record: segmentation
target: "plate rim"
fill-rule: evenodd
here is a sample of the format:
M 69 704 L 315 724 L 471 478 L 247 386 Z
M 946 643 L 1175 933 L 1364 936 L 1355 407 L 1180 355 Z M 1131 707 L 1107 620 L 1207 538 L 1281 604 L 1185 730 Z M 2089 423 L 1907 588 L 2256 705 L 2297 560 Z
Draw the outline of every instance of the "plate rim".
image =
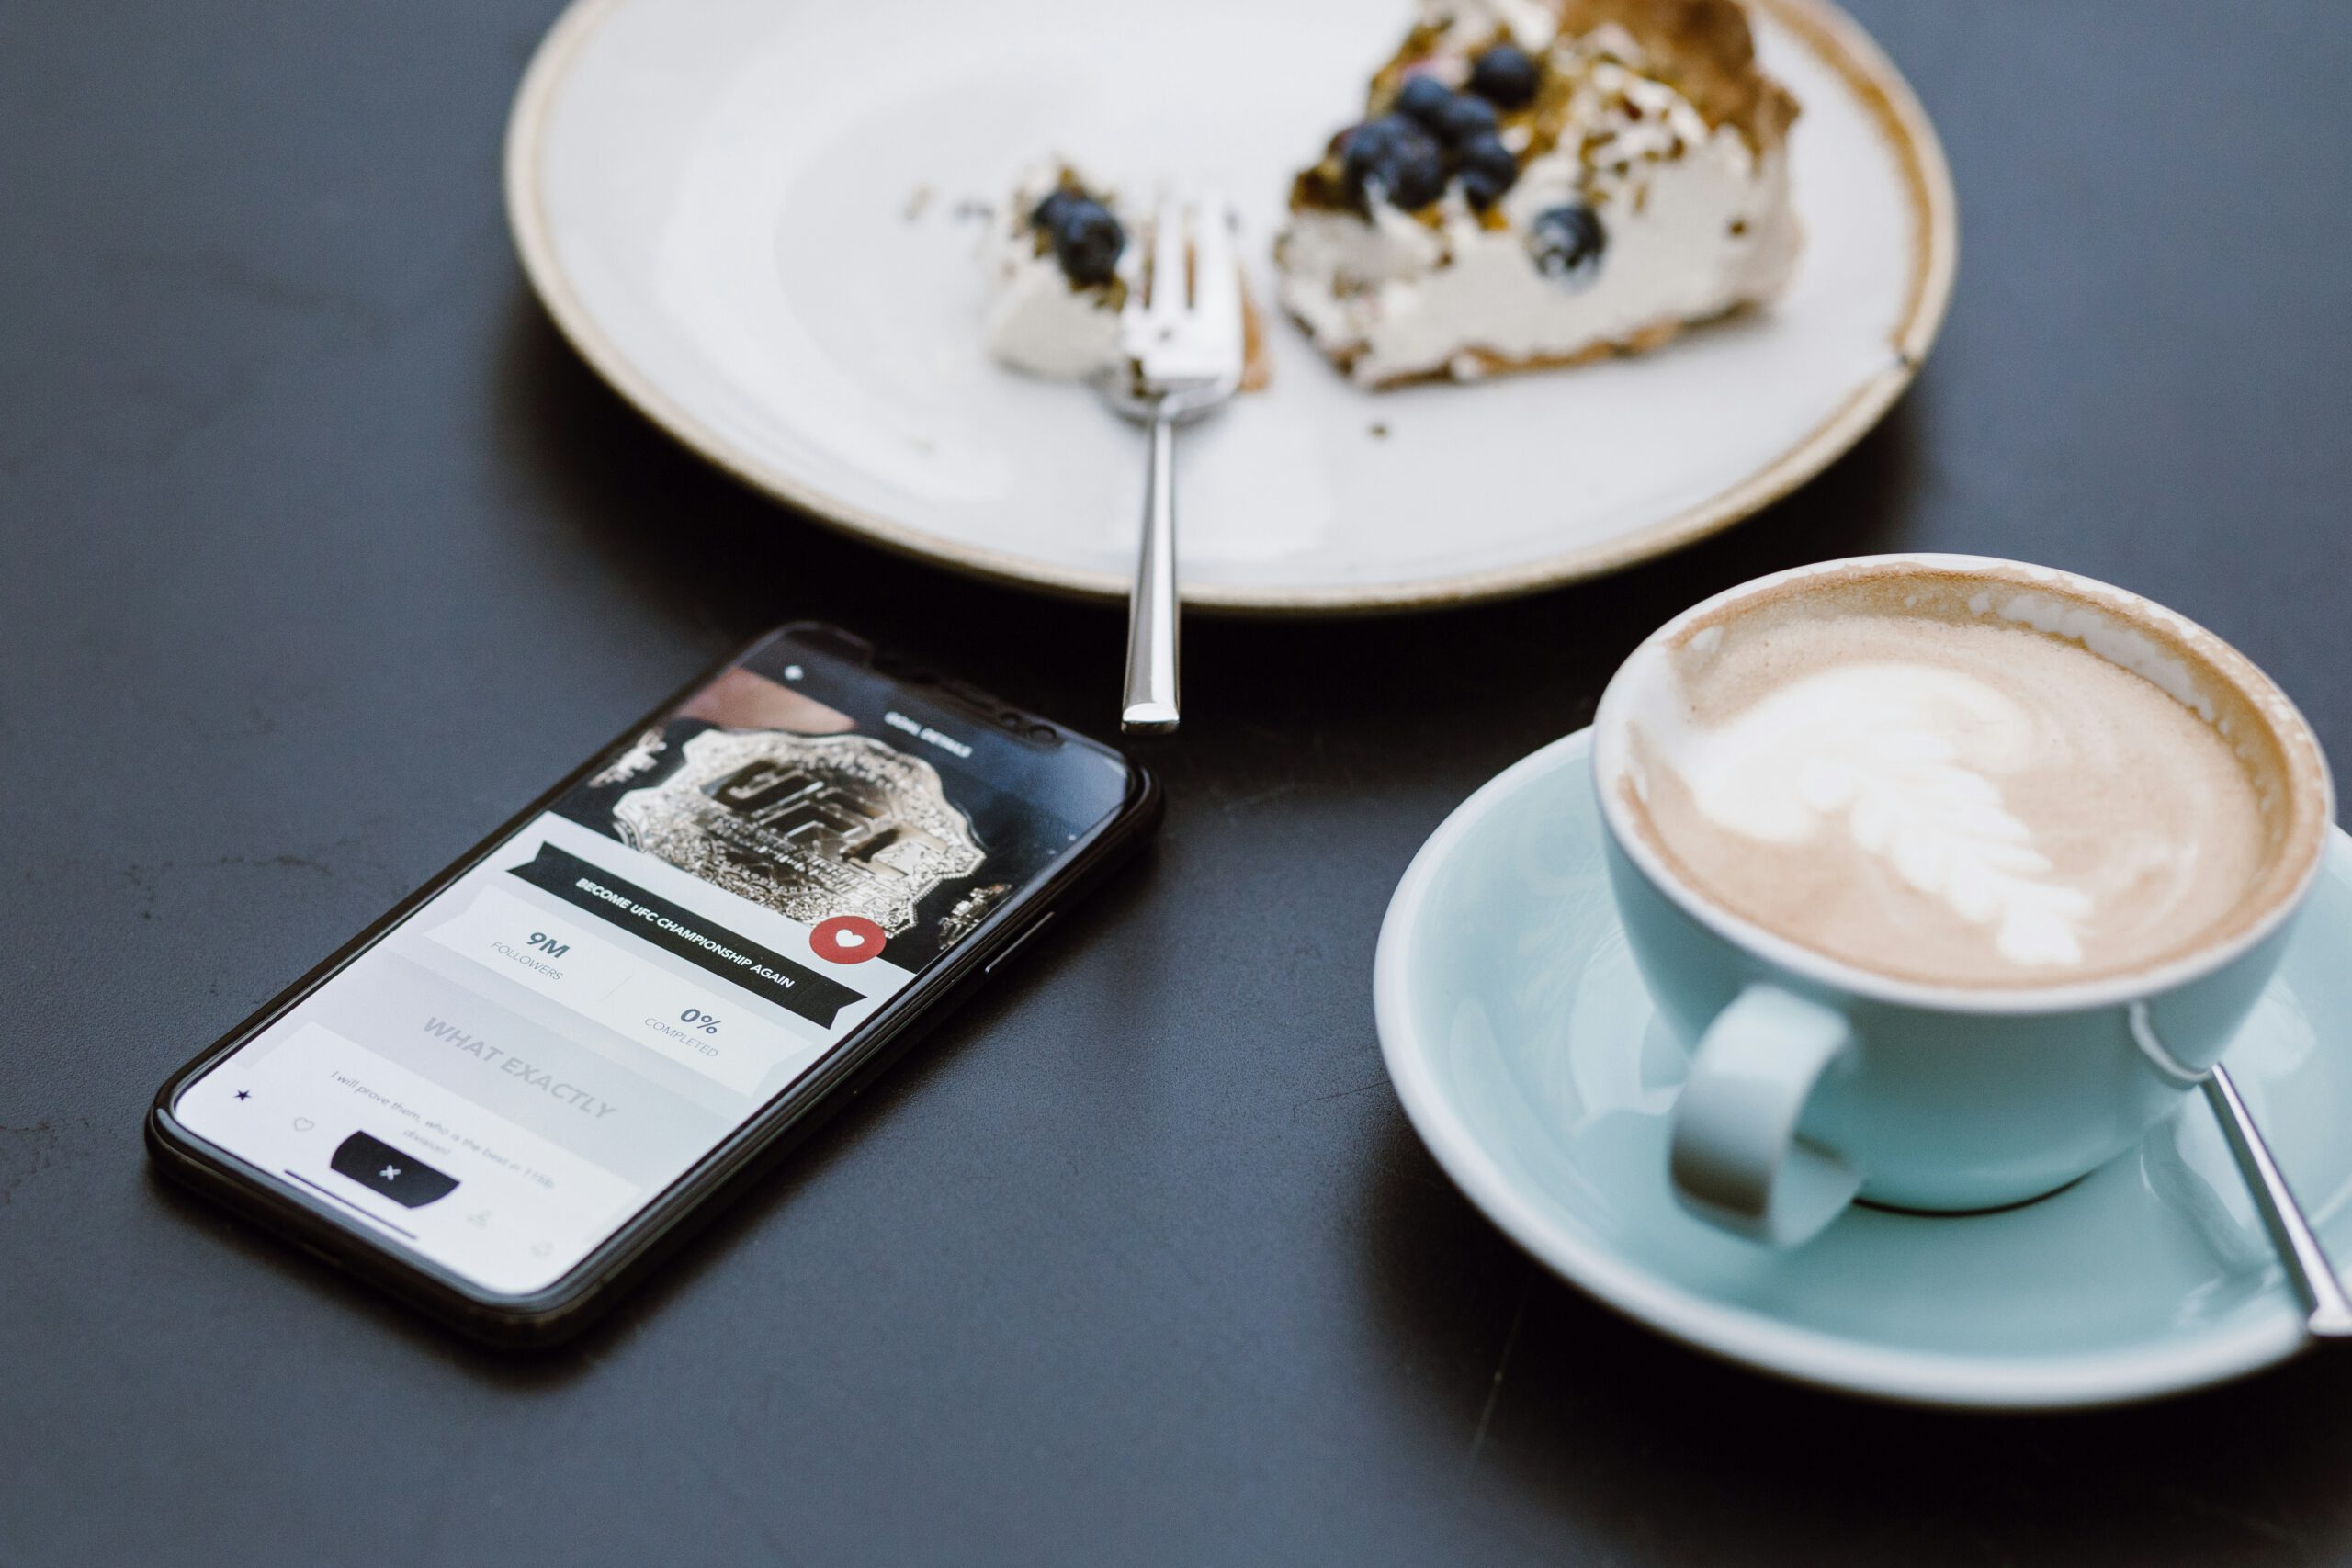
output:
M 2047 1356 L 1960 1356 L 1869 1345 L 1790 1324 L 1691 1292 L 1555 1224 L 1524 1197 L 1457 1113 L 1410 1021 L 1414 990 L 1405 957 L 1432 884 L 1460 842 L 1503 802 L 1589 756 L 1589 727 L 1553 741 L 1499 773 L 1453 810 L 1419 850 L 1392 897 L 1382 922 L 1373 971 L 1375 1022 L 1385 1065 L 1415 1132 L 1449 1177 L 1485 1215 L 1540 1264 L 1627 1317 L 1703 1353 L 1796 1382 L 1898 1404 L 1983 1410 L 2085 1409 L 2136 1403 L 2228 1382 L 2289 1359 L 2309 1346 L 2298 1314 L 2281 1296 L 2271 1313 L 2233 1329 L 2172 1348 Z M 2329 851 L 2329 874 L 2352 878 L 2352 838 L 2337 828 Z
M 1186 582 L 1183 604 L 1203 610 L 1269 615 L 1328 615 L 1432 609 L 1513 597 L 1598 577 L 1692 544 L 1752 515 L 1814 478 L 1873 428 L 1917 377 L 1947 314 L 1958 262 L 1957 197 L 1941 143 L 1911 86 L 1867 32 L 1830 0 L 1748 0 L 1804 40 L 1853 87 L 1898 155 L 1913 206 L 1915 253 L 1909 295 L 1888 364 L 1856 384 L 1841 404 L 1776 458 L 1708 498 L 1617 538 L 1482 571 L 1386 583 L 1307 587 Z M 503 200 L 510 233 L 526 278 L 562 335 L 608 386 L 687 449 L 749 487 L 787 503 L 821 525 L 899 553 L 987 580 L 1090 601 L 1124 600 L 1131 586 L 1124 575 L 1069 567 L 948 538 L 833 498 L 732 441 L 676 402 L 607 335 L 576 293 L 559 259 L 537 174 L 548 118 L 582 47 L 628 0 L 571 0 L 543 37 L 520 81 L 509 113 L 503 151 Z

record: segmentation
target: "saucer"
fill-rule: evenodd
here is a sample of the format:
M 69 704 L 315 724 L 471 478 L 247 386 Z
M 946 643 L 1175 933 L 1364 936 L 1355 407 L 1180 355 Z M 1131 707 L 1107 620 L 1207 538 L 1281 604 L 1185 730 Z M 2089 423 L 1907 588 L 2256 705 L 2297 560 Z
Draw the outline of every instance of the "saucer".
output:
M 612 387 L 684 444 L 750 483 L 849 533 L 967 571 L 1057 591 L 1124 598 L 1133 577 L 1142 469 L 1140 437 L 1084 389 L 1016 376 L 984 355 L 976 206 L 1002 200 L 1023 167 L 1062 154 L 1118 188 L 1147 193 L 1164 179 L 1220 188 L 1237 203 L 1256 299 L 1274 299 L 1270 242 L 1286 214 L 1291 175 L 1363 101 L 1365 76 L 1411 22 L 1413 0 L 1007 0 L 825 6 L 787 0 L 575 0 L 548 33 L 517 93 L 504 165 L 509 219 L 526 271 L 559 327 Z M 1761 58 L 1804 104 L 1791 140 L 1792 196 L 1808 241 L 1788 293 L 1771 307 L 1689 333 L 1658 353 L 1566 371 L 1368 395 L 1331 370 L 1287 321 L 1270 321 L 1273 383 L 1183 437 L 1183 592 L 1188 604 L 1286 615 L 1448 604 L 1526 591 L 1623 567 L 1725 527 L 1801 484 L 1871 428 L 1912 379 L 1938 333 L 1957 263 L 1957 205 L 1936 133 L 1905 80 L 1862 29 L 1826 0 L 1752 0 Z
M 1547 1267 L 1609 1304 L 1690 1346 L 1798 1382 L 1927 1404 L 2018 1409 L 2098 1405 L 2185 1392 L 2281 1361 L 2305 1345 L 2301 1312 L 2208 1108 L 2194 1096 L 2132 1150 L 2050 1199 L 1997 1213 L 1938 1218 L 1856 1207 L 1805 1247 L 1778 1252 L 1720 1233 L 1682 1213 L 1667 1187 L 1667 1119 L 1686 1069 L 1686 1055 L 1655 1015 L 1613 909 L 1590 783 L 1589 731 L 1569 736 L 1512 766 L 1460 806 L 1420 851 L 1392 898 L 1375 959 L 1375 1011 L 1387 1067 L 1412 1123 L 1447 1173 L 1491 1220 Z M 2352 839 L 2338 829 L 2312 900 L 2278 976 L 2225 1057 L 2234 1078 L 2333 1257 L 2352 1258 Z

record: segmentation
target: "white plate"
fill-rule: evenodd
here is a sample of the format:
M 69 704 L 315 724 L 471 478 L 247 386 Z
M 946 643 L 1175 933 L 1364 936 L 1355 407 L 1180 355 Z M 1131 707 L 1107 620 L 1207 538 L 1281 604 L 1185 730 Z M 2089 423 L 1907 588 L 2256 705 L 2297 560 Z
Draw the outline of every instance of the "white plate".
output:
M 1406 27 L 1408 0 L 992 0 L 982 6 L 939 0 L 577 0 L 548 34 L 520 87 L 506 145 L 508 213 L 526 270 L 561 330 L 616 388 L 684 444 L 758 487 L 875 541 L 973 571 L 1067 592 L 1123 594 L 1132 571 L 1141 463 L 1140 439 L 1078 387 L 1034 382 L 997 368 L 978 347 L 978 224 L 958 205 L 999 199 L 1022 164 L 1058 152 L 1128 189 L 1169 177 L 1219 186 L 1240 201 L 1259 299 L 1272 298 L 1267 249 L 1293 171 L 1360 107 L 1363 81 Z M 1757 0 L 1762 57 L 1804 103 L 1791 159 L 1808 247 L 1790 294 L 1773 309 L 1696 332 L 1653 355 L 1475 386 L 1365 393 L 1337 378 L 1286 322 L 1274 323 L 1275 385 L 1184 436 L 1182 560 L 1187 600 L 1240 610 L 1329 611 L 1462 602 L 1587 577 L 1678 547 L 1746 515 L 1815 474 L 1878 420 L 1916 371 L 1942 318 L 1957 253 L 1954 198 L 1936 137 L 1905 83 L 1856 25 L 1822 0 Z

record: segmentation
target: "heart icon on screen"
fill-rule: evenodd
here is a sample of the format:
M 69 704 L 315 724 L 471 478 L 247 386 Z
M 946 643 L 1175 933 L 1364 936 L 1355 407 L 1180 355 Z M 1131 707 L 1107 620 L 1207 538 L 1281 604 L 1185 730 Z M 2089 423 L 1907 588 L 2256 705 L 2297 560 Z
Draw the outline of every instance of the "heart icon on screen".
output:
M 303 1116 L 298 1116 L 293 1119 L 292 1125 L 297 1132 L 307 1132 L 313 1129 L 315 1123 L 312 1119 Z
M 877 922 L 864 917 L 850 915 L 827 918 L 810 930 L 809 947 L 817 957 L 836 964 L 857 964 L 880 956 L 888 935 Z

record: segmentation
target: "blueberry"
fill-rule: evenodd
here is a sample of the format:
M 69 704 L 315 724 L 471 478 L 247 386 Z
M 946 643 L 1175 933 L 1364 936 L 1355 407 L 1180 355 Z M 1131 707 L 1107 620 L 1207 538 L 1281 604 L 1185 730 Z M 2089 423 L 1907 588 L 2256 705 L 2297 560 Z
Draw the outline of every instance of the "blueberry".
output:
M 1498 118 L 1494 106 L 1482 97 L 1463 92 L 1451 96 L 1431 127 L 1443 141 L 1457 147 L 1477 137 L 1493 133 L 1498 127 Z
M 1040 203 L 1032 219 L 1046 232 L 1066 277 L 1075 286 L 1090 287 L 1109 281 L 1126 243 L 1124 230 L 1106 207 L 1092 198 L 1066 190 L 1057 190 Z
M 1497 135 L 1489 131 L 1465 141 L 1456 152 L 1458 170 L 1463 193 L 1473 208 L 1482 210 L 1490 206 L 1512 186 L 1518 175 L 1517 158 Z
M 1513 44 L 1500 42 L 1485 51 L 1475 61 L 1468 86 L 1471 92 L 1501 108 L 1516 108 L 1532 101 L 1537 91 L 1541 70 L 1535 60 Z
M 1446 145 L 1456 145 L 1475 136 L 1496 130 L 1498 122 L 1494 107 L 1482 98 L 1450 91 L 1431 76 L 1419 75 L 1408 78 L 1396 96 L 1393 110 L 1418 123 Z
M 1579 287 L 1590 281 L 1600 267 L 1606 246 L 1606 233 L 1595 211 L 1581 202 L 1572 202 L 1541 211 L 1531 222 L 1527 243 L 1536 267 L 1546 276 L 1566 285 Z
M 1032 212 L 1030 220 L 1035 227 L 1049 233 L 1060 225 L 1063 214 L 1070 203 L 1079 198 L 1074 192 L 1063 187 L 1057 187 L 1041 200 Z
M 1400 115 L 1389 114 L 1365 122 L 1348 135 L 1342 155 L 1346 185 L 1351 196 L 1366 197 L 1374 186 L 1391 203 L 1408 211 L 1427 205 L 1443 193 L 1446 176 L 1442 153 L 1436 141 L 1421 127 Z
M 1437 116 L 1442 113 L 1455 95 L 1442 82 L 1428 73 L 1407 77 L 1396 94 L 1392 106 L 1393 112 L 1403 115 L 1435 131 Z

